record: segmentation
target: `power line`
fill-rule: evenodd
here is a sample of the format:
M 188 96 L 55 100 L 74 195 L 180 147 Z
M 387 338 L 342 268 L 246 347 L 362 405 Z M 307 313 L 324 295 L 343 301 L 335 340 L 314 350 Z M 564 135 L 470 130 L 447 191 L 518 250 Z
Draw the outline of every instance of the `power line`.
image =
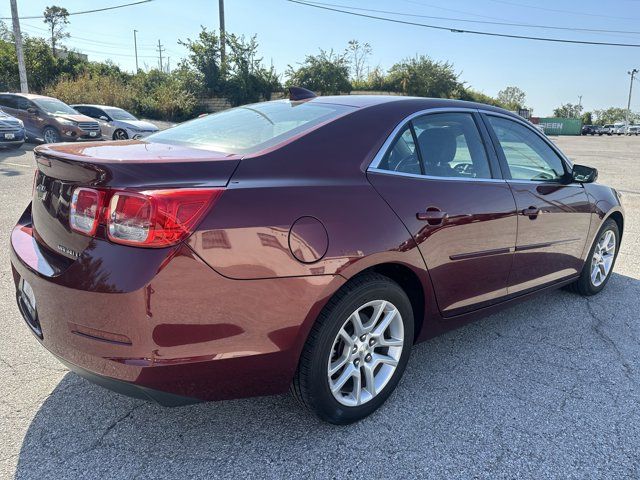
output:
M 393 11 L 364 8 L 338 4 L 326 3 L 311 1 L 304 2 L 309 4 L 343 8 L 360 11 L 388 14 L 410 17 L 457 21 L 462 22 L 506 26 L 525 27 L 546 29 L 600 33 L 640 34 L 640 31 L 610 30 L 573 27 L 568 27 L 545 25 L 522 23 L 516 23 L 495 21 L 477 20 L 466 19 L 451 17 L 434 16 Z
M 553 38 L 509 34 L 493 32 L 460 29 L 453 27 L 448 27 L 433 25 L 383 17 L 360 13 L 353 12 L 306 2 L 298 0 L 287 0 L 289 2 L 311 7 L 345 14 L 355 16 L 402 24 L 452 32 L 453 33 L 466 33 L 486 36 L 540 41 L 570 44 L 595 45 L 604 46 L 629 47 L 639 48 L 640 44 L 634 44 L 590 41 Z
M 101 12 L 132 6 L 140 4 L 152 2 L 154 0 L 141 0 L 136 2 L 135 2 L 97 9 L 74 12 L 68 13 L 68 16 L 88 14 L 92 13 Z M 37 16 L 28 16 L 20 17 L 21 20 L 36 19 L 43 19 L 45 15 L 39 15 Z M 11 19 L 11 17 L 1 17 L 0 20 L 7 20 Z
M 606 18 L 624 20 L 639 20 L 638 18 L 628 17 L 624 17 L 607 15 L 592 13 L 568 10 L 555 9 L 551 8 L 508 1 L 504 0 L 490 0 L 494 2 L 507 5 L 540 10 L 558 13 L 567 13 L 573 15 L 579 15 L 584 16 Z

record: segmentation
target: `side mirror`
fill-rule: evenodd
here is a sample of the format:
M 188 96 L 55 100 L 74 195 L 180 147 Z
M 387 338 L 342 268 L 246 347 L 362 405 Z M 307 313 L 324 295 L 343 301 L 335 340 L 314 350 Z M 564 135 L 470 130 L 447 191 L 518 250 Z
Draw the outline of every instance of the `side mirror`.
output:
M 29 107 L 28 109 L 27 107 L 27 112 L 30 114 L 37 114 L 38 112 L 38 110 L 37 109 L 33 107 Z
M 99 117 L 99 119 L 104 121 L 107 122 L 109 121 L 109 118 L 103 115 Z
M 573 165 L 572 178 L 574 182 L 583 183 L 592 183 L 596 181 L 598 177 L 598 170 L 594 168 L 586 166 L 580 165 Z

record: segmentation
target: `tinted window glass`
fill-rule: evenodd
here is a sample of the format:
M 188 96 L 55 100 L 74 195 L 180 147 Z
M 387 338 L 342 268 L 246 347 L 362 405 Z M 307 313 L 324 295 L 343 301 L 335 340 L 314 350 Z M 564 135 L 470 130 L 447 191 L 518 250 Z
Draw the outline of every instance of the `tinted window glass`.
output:
M 471 114 L 463 113 L 444 113 L 440 114 L 426 115 L 413 120 L 413 124 L 423 165 L 424 173 L 429 176 L 471 178 L 491 178 L 491 173 L 487 156 L 478 128 Z
M 82 106 L 74 106 L 73 109 L 80 113 L 85 115 L 92 116 L 91 108 L 90 107 Z
M 239 107 L 196 119 L 147 137 L 149 141 L 163 143 L 184 145 L 227 153 L 248 154 L 276 145 L 324 122 L 332 120 L 343 114 L 353 111 L 355 107 L 309 102 L 292 102 L 283 100 Z
M 17 108 L 17 106 L 16 97 L 6 95 L 4 96 L 0 96 L 0 105 L 3 106 L 10 108 Z
M 416 148 L 410 126 L 408 124 L 399 135 L 392 146 L 387 152 L 378 168 L 405 173 L 418 174 L 422 174 L 419 159 L 416 153 Z
M 565 172 L 562 160 L 548 144 L 539 136 L 528 128 L 514 121 L 504 118 L 492 116 L 488 116 L 489 121 L 497 137 L 513 179 L 543 181 L 558 181 L 564 177 Z
M 38 98 L 34 100 L 34 103 L 40 107 L 41 109 L 50 114 L 76 114 L 77 112 L 69 106 L 59 100 L 51 98 Z
M 105 112 L 109 115 L 109 117 L 115 120 L 137 120 L 137 118 L 128 112 L 122 109 L 116 108 L 105 108 Z

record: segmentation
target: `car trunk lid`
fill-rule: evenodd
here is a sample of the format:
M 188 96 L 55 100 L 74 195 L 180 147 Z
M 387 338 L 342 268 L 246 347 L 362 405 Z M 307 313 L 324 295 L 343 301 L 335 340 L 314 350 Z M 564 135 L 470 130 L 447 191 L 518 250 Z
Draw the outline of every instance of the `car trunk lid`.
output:
M 81 144 L 65 144 L 41 146 L 35 150 L 37 169 L 34 181 L 32 212 L 34 233 L 39 243 L 69 259 L 77 259 L 91 244 L 93 238 L 73 231 L 70 226 L 69 217 L 73 190 L 79 186 L 94 188 L 144 190 L 171 188 L 205 188 L 226 186 L 240 160 L 240 156 L 184 147 L 136 141 L 121 142 L 105 142 Z

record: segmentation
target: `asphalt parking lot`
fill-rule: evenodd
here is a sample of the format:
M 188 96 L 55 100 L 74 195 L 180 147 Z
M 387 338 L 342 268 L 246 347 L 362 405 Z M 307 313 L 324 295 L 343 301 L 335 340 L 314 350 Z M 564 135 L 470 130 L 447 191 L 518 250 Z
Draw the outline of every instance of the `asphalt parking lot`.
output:
M 599 168 L 600 180 L 622 191 L 627 216 L 622 248 L 613 276 L 604 292 L 588 300 L 561 290 L 511 308 L 415 347 L 403 381 L 383 409 L 356 425 L 338 427 L 324 424 L 307 415 L 289 395 L 205 404 L 169 409 L 106 391 L 70 373 L 39 345 L 24 324 L 16 307 L 7 246 L 10 230 L 30 199 L 33 174 L 32 145 L 17 152 L 0 152 L 0 237 L 5 248 L 0 251 L 0 478 L 38 479 L 55 478 L 301 478 L 367 477 L 372 478 L 640 478 L 640 255 L 640 137 L 563 137 L 554 139 L 573 161 Z

